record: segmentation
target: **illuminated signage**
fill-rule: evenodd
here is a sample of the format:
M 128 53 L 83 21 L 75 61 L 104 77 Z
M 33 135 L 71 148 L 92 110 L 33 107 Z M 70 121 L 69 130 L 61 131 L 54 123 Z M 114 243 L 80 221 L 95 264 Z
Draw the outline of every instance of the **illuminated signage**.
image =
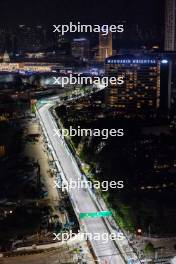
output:
M 119 64 L 117 63 L 122 64 L 155 64 L 158 62 L 154 59 L 108 59 L 107 62 L 109 64 Z
M 80 213 L 80 219 L 87 218 L 96 218 L 107 217 L 112 215 L 112 212 L 108 211 L 101 211 L 99 212 L 92 212 L 84 213 Z

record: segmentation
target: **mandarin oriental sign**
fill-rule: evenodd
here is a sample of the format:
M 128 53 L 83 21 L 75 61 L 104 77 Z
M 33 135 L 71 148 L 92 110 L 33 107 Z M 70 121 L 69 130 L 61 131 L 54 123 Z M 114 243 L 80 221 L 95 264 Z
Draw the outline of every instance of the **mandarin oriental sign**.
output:
M 154 59 L 108 59 L 107 62 L 109 64 L 113 63 L 116 64 L 120 63 L 121 64 L 154 64 L 158 62 Z

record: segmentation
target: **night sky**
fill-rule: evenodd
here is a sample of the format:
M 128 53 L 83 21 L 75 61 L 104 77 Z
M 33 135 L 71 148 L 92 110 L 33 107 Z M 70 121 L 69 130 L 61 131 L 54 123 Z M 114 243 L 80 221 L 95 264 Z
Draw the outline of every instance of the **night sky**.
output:
M 6 26 L 16 24 L 47 24 L 49 25 L 55 23 L 59 24 L 60 23 L 72 21 L 81 21 L 81 23 L 97 23 L 101 24 L 108 23 L 114 23 L 120 20 L 126 20 L 130 23 L 138 23 L 142 25 L 150 25 L 154 24 L 159 25 L 164 22 L 163 21 L 164 0 L 92 0 L 74 0 L 76 1 L 68 0 L 28 0 L 30 1 L 20 0 L 17 1 L 13 0 L 0 0 L 0 24 Z

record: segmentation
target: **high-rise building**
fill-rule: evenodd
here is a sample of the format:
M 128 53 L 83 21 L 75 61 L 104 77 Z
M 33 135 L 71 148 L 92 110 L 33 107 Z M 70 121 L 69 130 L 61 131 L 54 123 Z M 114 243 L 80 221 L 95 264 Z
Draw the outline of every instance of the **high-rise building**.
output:
M 105 68 L 106 76 L 111 77 L 115 77 L 124 76 L 124 83 L 121 85 L 110 84 L 106 89 L 106 106 L 115 110 L 120 113 L 153 113 L 160 109 L 167 109 L 170 107 L 171 79 L 171 69 L 170 64 L 168 60 L 160 59 L 156 57 L 146 56 L 122 55 L 118 55 L 106 59 L 105 64 Z
M 99 33 L 99 61 L 103 61 L 107 58 L 111 56 L 112 56 L 112 32 L 110 32 L 106 35 L 101 34 L 103 33 Z
M 172 51 L 176 50 L 176 0 L 164 0 L 166 1 L 165 12 L 165 51 Z
M 89 57 L 89 40 L 85 38 L 75 38 L 77 39 L 73 39 L 71 47 L 72 51 L 72 55 L 73 57 L 83 59 L 81 60 L 88 59 Z

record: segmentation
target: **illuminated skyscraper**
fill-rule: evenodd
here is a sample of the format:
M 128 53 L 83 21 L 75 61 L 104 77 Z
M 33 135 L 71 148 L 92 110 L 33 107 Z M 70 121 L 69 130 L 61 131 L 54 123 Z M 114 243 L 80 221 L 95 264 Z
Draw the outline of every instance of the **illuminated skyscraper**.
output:
M 165 51 L 172 51 L 176 50 L 176 0 L 164 0 L 166 1 L 165 10 Z
M 106 89 L 106 107 L 115 109 L 118 112 L 124 114 L 132 113 L 136 114 L 141 113 L 155 113 L 157 110 L 162 109 L 167 110 L 170 106 L 171 69 L 170 64 L 168 60 L 160 59 L 156 57 L 142 56 L 126 55 L 118 55 L 106 59 L 105 65 L 106 75 L 110 77 L 115 77 L 124 76 L 124 82 L 122 85 L 110 84 Z
M 111 56 L 112 56 L 112 32 L 109 32 L 107 35 L 103 35 L 101 32 L 99 35 L 99 61 L 103 61 L 107 58 Z

